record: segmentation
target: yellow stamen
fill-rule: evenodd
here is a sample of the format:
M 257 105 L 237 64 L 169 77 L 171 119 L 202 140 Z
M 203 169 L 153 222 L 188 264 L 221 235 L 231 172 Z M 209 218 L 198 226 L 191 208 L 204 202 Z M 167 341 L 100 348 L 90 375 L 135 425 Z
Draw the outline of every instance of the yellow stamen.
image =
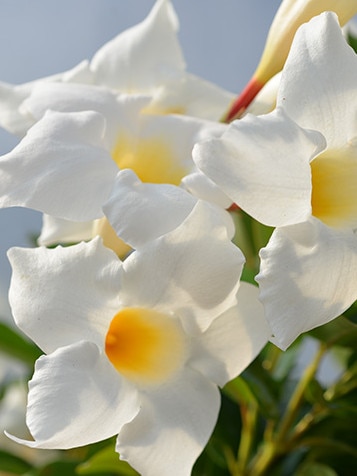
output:
M 118 140 L 112 154 L 114 160 L 120 169 L 131 168 L 143 182 L 152 183 L 168 183 L 176 185 L 180 183 L 182 178 L 186 175 L 187 171 L 175 156 L 169 145 L 159 138 L 150 138 L 142 139 L 137 143 L 126 136 L 121 135 Z
M 348 148 L 339 151 L 331 150 L 325 152 L 312 161 L 311 165 L 312 175 L 312 214 L 329 226 L 338 228 L 353 229 L 357 227 L 357 157 L 352 155 L 352 149 Z
M 183 364 L 185 357 L 185 339 L 183 331 L 177 321 L 169 316 L 150 309 L 140 308 L 124 308 L 116 314 L 112 320 L 107 333 L 105 343 L 105 353 L 118 372 L 137 383 L 148 385 L 152 384 L 157 385 L 170 378 Z

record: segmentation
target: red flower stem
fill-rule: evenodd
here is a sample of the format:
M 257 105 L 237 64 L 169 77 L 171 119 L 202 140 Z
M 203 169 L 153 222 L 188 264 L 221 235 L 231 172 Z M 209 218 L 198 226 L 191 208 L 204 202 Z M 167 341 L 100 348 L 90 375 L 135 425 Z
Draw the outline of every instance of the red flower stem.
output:
M 260 82 L 253 76 L 242 92 L 238 97 L 233 103 L 227 113 L 223 119 L 223 122 L 229 123 L 235 119 L 239 118 L 250 104 L 264 85 L 264 83 Z

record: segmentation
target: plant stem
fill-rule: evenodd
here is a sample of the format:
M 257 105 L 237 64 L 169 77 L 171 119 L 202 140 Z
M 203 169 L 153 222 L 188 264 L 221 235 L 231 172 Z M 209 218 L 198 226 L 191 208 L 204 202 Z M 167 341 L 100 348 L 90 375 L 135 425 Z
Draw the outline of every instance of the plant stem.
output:
M 291 446 L 291 439 L 289 434 L 295 423 L 302 404 L 304 401 L 304 396 L 307 386 L 314 377 L 321 361 L 325 353 L 326 349 L 325 345 L 321 345 L 313 360 L 307 368 L 298 383 L 290 399 L 285 412 L 275 433 L 273 433 L 270 440 L 265 440 L 263 445 L 260 451 L 252 461 L 249 474 L 253 476 L 261 476 L 265 474 L 273 462 L 288 451 Z
M 303 403 L 305 391 L 309 383 L 314 377 L 319 366 L 321 360 L 326 350 L 325 346 L 321 345 L 320 346 L 313 360 L 306 369 L 302 377 L 297 385 L 288 405 L 284 416 L 280 423 L 280 427 L 277 434 L 277 441 L 283 442 L 286 438 L 288 433 L 295 421 L 302 403 Z
M 258 408 L 256 404 L 250 404 L 241 406 L 242 425 L 241 438 L 238 452 L 237 467 L 236 475 L 242 475 L 246 474 L 246 468 L 250 457 L 255 436 L 256 427 L 258 414 Z

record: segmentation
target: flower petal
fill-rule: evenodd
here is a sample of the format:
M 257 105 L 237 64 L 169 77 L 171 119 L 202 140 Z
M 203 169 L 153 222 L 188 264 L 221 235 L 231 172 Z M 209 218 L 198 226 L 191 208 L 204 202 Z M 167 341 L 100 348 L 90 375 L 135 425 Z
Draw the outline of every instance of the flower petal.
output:
M 258 288 L 250 284 L 241 282 L 237 297 L 237 304 L 217 318 L 203 334 L 199 336 L 192 346 L 193 354 L 188 364 L 199 371 L 205 376 L 222 387 L 226 383 L 241 373 L 254 359 L 268 341 L 271 335 L 271 331 L 265 319 L 263 307 L 258 300 Z
M 290 117 L 296 121 L 301 127 L 318 130 L 325 136 L 329 148 L 337 148 L 345 146 L 349 140 L 356 136 L 357 124 L 357 97 L 356 93 L 357 59 L 356 54 L 346 42 L 338 22 L 336 15 L 330 12 L 325 12 L 304 25 L 298 30 L 283 72 L 278 97 L 278 104 L 282 106 Z
M 118 295 L 120 284 L 120 263 L 115 254 L 101 244 L 98 238 L 89 243 L 83 243 L 67 248 L 58 247 L 51 250 L 43 248 L 30 249 L 12 248 L 8 253 L 13 272 L 9 295 L 10 302 L 16 324 L 47 353 L 59 347 L 84 339 L 95 343 L 99 346 L 103 345 L 109 323 L 119 308 Z
M 217 387 L 199 374 L 186 368 L 178 378 L 161 387 L 154 393 L 147 394 L 142 396 L 142 406 L 140 412 L 129 424 L 125 425 L 118 437 L 117 450 L 120 454 L 122 459 L 126 460 L 138 471 L 146 476 L 168 475 L 185 476 L 191 474 L 192 466 L 206 444 L 213 429 L 219 412 L 220 398 Z
M 27 424 L 35 441 L 25 441 L 12 436 L 13 440 L 31 447 L 59 449 L 66 449 L 85 445 L 108 438 L 118 433 L 124 425 L 132 420 L 139 410 L 138 392 L 122 379 L 108 360 L 93 343 L 82 341 L 67 347 L 61 348 L 49 355 L 40 357 L 36 363 L 34 376 L 29 384 L 29 390 L 27 416 Z
M 19 107 L 24 100 L 29 96 L 36 85 L 54 81 L 65 82 L 74 82 L 91 83 L 91 76 L 88 61 L 83 61 L 77 65 L 72 69 L 68 71 L 19 85 L 13 85 L 8 83 L 0 82 L 0 125 L 8 131 L 21 137 L 25 135 L 26 131 L 32 126 L 34 122 L 33 118 L 22 114 Z
M 232 205 L 232 201 L 216 184 L 200 171 L 196 171 L 187 175 L 182 179 L 181 184 L 183 187 L 196 197 L 216 204 L 222 208 L 227 209 Z
M 69 112 L 94 111 L 103 115 L 106 121 L 105 135 L 112 139 L 116 133 L 117 122 L 116 118 L 121 112 L 122 105 L 117 101 L 117 97 L 114 93 L 107 89 L 90 85 L 77 84 L 73 83 L 43 83 L 34 87 L 32 94 L 21 104 L 21 111 L 25 114 L 33 116 L 37 120 L 41 119 L 48 109 L 59 112 Z
M 103 116 L 95 112 L 61 113 L 49 111 L 39 122 L 32 127 L 20 144 L 9 153 L 0 158 L 0 174 L 1 188 L 0 207 L 25 206 L 65 219 L 83 221 L 91 220 L 102 216 L 102 205 L 106 200 L 117 172 L 117 168 L 110 155 L 102 146 L 102 139 L 105 123 Z
M 122 300 L 124 306 L 139 306 L 152 308 L 165 313 L 174 313 L 182 318 L 185 329 L 206 329 L 213 319 L 233 305 L 236 301 L 236 295 L 244 259 L 240 250 L 232 244 L 227 234 L 226 220 L 222 218 L 222 211 L 204 202 L 199 201 L 184 222 L 173 231 L 145 245 L 129 256 L 123 264 L 124 271 Z
M 254 115 L 259 115 L 266 114 L 271 112 L 275 109 L 276 105 L 277 95 L 279 88 L 281 77 L 281 72 L 279 72 L 270 79 L 260 91 L 252 102 L 247 108 L 245 112 L 250 113 Z
M 83 222 L 74 222 L 57 218 L 44 214 L 43 217 L 43 222 L 40 236 L 37 241 L 38 245 L 48 246 L 64 243 L 71 244 L 91 239 L 92 237 L 93 221 Z
M 301 222 L 311 214 L 311 172 L 309 162 L 317 153 L 325 147 L 325 141 L 319 133 L 302 129 L 285 115 L 283 111 L 279 109 L 270 114 L 257 117 L 248 114 L 241 120 L 233 123 L 221 139 L 212 140 L 196 145 L 193 154 L 194 160 L 199 168 L 223 190 L 235 203 L 260 222 L 270 226 L 279 226 Z
M 261 250 L 261 269 L 259 274 L 256 278 L 260 288 L 260 297 L 265 309 L 266 317 L 274 335 L 273 342 L 283 349 L 287 348 L 299 334 L 328 322 L 338 316 L 352 304 L 357 297 L 357 238 L 353 232 L 335 230 L 324 225 L 318 220 L 313 218 L 308 222 L 275 230 L 267 247 Z
M 191 74 L 187 73 L 178 78 L 169 79 L 154 92 L 153 99 L 147 110 L 152 113 L 178 113 L 213 121 L 220 119 L 234 98 L 234 94 L 230 93 L 215 85 Z
M 91 61 L 91 68 L 95 75 L 96 82 L 119 90 L 123 92 L 147 92 L 158 86 L 168 77 L 181 73 L 186 67 L 177 37 L 178 21 L 171 2 L 167 0 L 158 0 L 145 20 L 137 25 L 123 32 L 99 49 Z
M 167 184 L 154 184 L 141 182 L 132 170 L 126 169 L 118 173 L 110 198 L 103 208 L 105 214 L 119 237 L 134 248 L 141 246 L 145 243 L 173 230 L 186 218 L 198 201 L 188 193 L 178 187 Z
M 48 109 L 59 112 L 69 112 L 94 111 L 103 115 L 106 121 L 103 139 L 108 150 L 114 146 L 120 127 L 124 125 L 131 130 L 133 121 L 137 123 L 140 110 L 146 106 L 151 101 L 149 97 L 141 95 L 116 95 L 112 90 L 98 86 L 69 83 L 45 83 L 35 86 L 30 96 L 21 104 L 21 109 L 24 114 L 31 115 L 38 121 Z

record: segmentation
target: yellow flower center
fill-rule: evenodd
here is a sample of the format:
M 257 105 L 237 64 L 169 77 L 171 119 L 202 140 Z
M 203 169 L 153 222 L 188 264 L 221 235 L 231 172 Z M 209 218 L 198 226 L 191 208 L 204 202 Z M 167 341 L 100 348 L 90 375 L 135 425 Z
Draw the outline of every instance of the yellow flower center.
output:
M 150 385 L 157 385 L 170 378 L 183 364 L 186 352 L 185 337 L 182 329 L 177 321 L 169 316 L 150 309 L 140 308 L 124 308 L 117 313 L 110 323 L 105 342 L 105 351 L 108 358 L 119 373 L 139 384 Z
M 171 147 L 160 138 L 150 138 L 142 139 L 138 142 L 131 140 L 129 136 L 121 135 L 118 139 L 112 154 L 113 159 L 120 169 L 130 168 L 137 174 L 141 181 L 148 183 L 166 183 L 178 185 L 187 172 L 172 151 Z
M 350 147 L 343 150 L 329 150 L 323 153 L 311 162 L 312 178 L 312 214 L 329 226 L 340 228 L 345 228 L 352 229 L 357 228 L 357 158 Z

